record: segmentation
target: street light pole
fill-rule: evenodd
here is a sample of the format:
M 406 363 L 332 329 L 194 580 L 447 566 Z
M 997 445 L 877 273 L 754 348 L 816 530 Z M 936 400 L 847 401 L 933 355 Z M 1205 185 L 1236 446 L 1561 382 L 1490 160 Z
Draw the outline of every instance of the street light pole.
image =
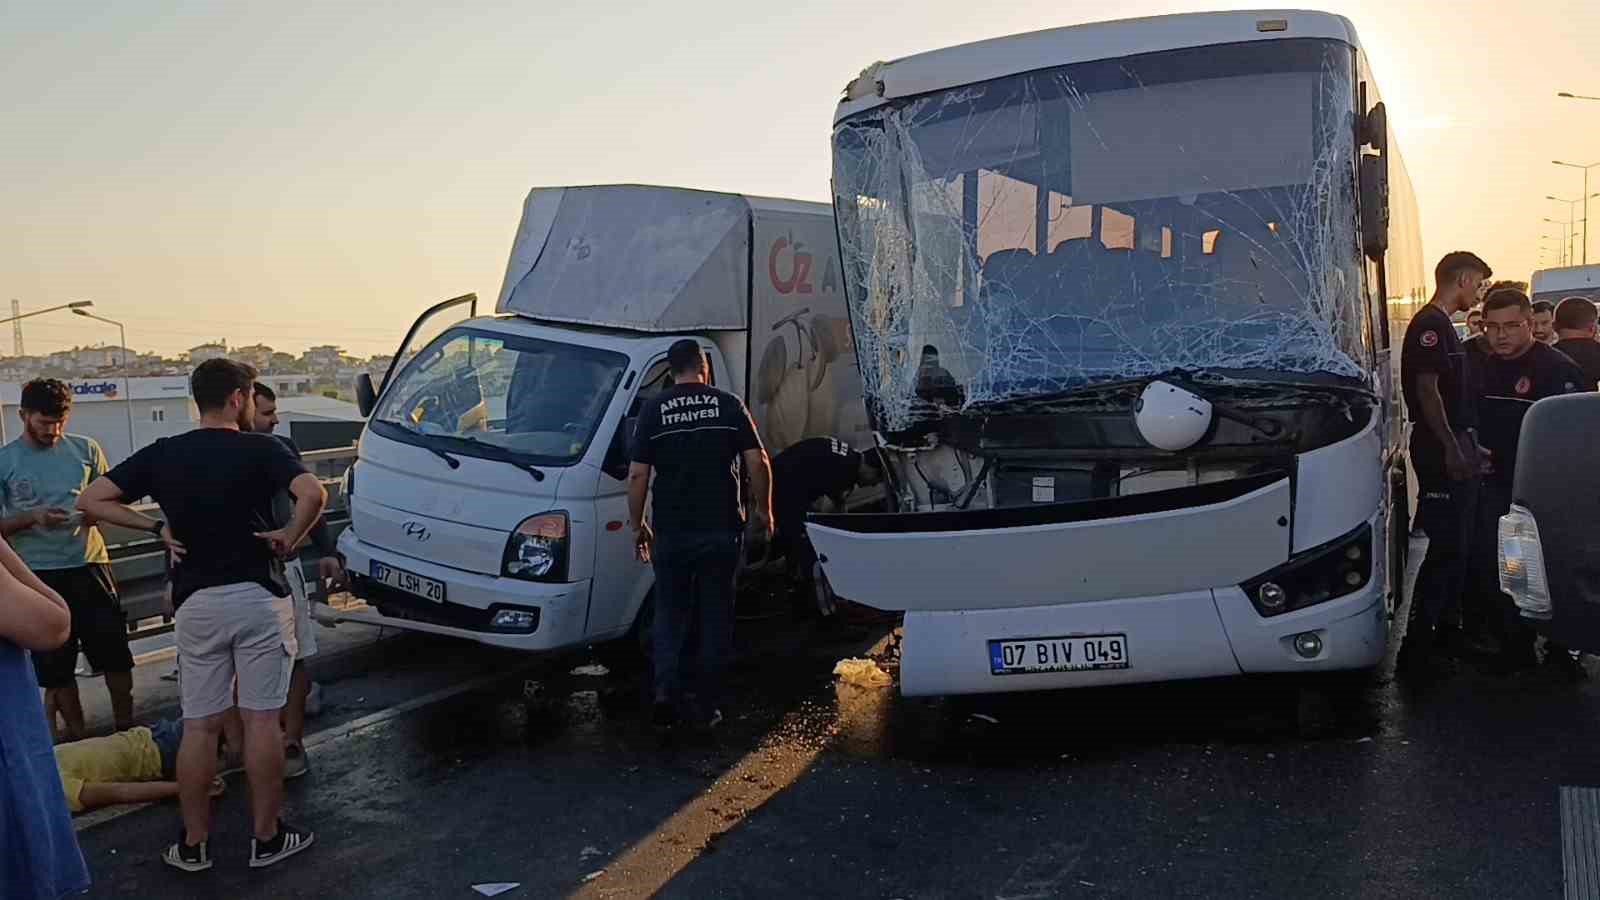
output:
M 1561 98 L 1594 101 L 1600 101 L 1600 97 L 1576 94 L 1562 91 L 1556 95 Z
M 1590 194 L 1588 188 L 1588 178 L 1589 170 L 1600 166 L 1600 162 L 1582 165 L 1555 160 L 1553 164 L 1562 167 L 1580 169 L 1583 173 L 1584 228 L 1583 235 L 1582 264 L 1587 264 L 1587 247 L 1589 234 L 1587 225 L 1588 221 L 1588 201 Z
M 124 397 L 128 431 L 129 445 L 128 455 L 132 456 L 137 450 L 132 400 L 131 377 L 128 367 L 126 332 L 123 323 L 90 313 L 82 308 L 73 308 L 73 313 L 80 316 L 116 326 L 119 330 L 119 346 L 121 362 L 120 366 L 124 379 Z
M 1544 216 L 1543 221 L 1551 224 L 1555 224 L 1562 228 L 1561 244 L 1562 260 L 1561 265 L 1569 265 L 1571 245 L 1571 234 L 1572 224 Z

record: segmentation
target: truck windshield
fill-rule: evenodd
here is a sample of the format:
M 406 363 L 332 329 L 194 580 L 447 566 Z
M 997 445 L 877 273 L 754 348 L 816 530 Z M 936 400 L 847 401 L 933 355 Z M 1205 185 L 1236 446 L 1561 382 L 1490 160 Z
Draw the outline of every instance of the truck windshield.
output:
M 1366 310 L 1355 195 L 1353 50 L 1340 42 L 1303 39 L 1186 49 L 1046 69 L 892 102 L 839 121 L 833 138 L 835 203 L 857 347 L 870 407 L 885 428 L 906 427 L 938 400 L 952 407 L 1069 391 L 1089 385 L 1180 370 L 1248 370 L 1365 380 L 1374 324 Z
M 443 334 L 418 353 L 387 390 L 371 424 L 383 435 L 456 453 L 504 459 L 508 456 L 533 465 L 571 465 L 583 456 L 627 366 L 628 357 L 611 351 L 459 327 Z

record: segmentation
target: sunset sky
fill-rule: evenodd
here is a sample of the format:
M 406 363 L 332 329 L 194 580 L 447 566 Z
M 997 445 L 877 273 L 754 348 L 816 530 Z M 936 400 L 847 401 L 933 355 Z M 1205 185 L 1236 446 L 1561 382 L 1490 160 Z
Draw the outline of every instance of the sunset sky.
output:
M 523 198 L 530 186 L 627 180 L 827 200 L 831 111 L 843 85 L 870 62 L 971 40 L 1107 18 L 1221 8 L 1229 4 L 1043 2 L 757 3 L 707 0 L 661 4 L 397 2 L 367 13 L 350 4 L 207 2 L 0 2 L 0 166 L 5 184 L 0 222 L 0 305 L 18 297 L 25 311 L 90 297 L 101 315 L 126 322 L 131 346 L 171 353 L 216 337 L 292 350 L 332 341 L 362 355 L 392 350 L 417 311 L 437 299 L 474 290 L 492 307 Z M 1579 198 L 1583 176 L 1549 161 L 1600 162 L 1600 103 L 1558 99 L 1559 90 L 1600 96 L 1600 2 L 1359 0 L 1321 5 L 1352 18 L 1371 57 L 1417 188 L 1429 261 L 1448 249 L 1474 248 L 1505 277 L 1525 278 L 1540 262 L 1541 218 L 1568 216 L 1547 194 Z M 29 353 L 116 340 L 115 328 L 54 313 L 24 323 Z

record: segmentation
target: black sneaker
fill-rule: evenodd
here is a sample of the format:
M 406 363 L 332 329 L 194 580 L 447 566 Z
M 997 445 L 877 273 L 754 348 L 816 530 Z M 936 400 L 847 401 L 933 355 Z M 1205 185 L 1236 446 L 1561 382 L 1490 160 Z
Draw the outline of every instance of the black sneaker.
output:
M 252 850 L 249 866 L 253 868 L 261 868 L 273 865 L 311 846 L 314 841 L 314 834 L 292 826 L 280 819 L 278 823 L 278 832 L 276 836 L 265 841 L 252 838 Z
M 207 840 L 192 846 L 185 844 L 186 834 L 180 834 L 179 839 L 167 848 L 161 858 L 165 864 L 186 872 L 199 872 L 212 868 L 213 862 L 209 854 Z
M 285 746 L 285 758 L 283 772 L 284 780 L 291 780 L 306 775 L 309 771 L 309 765 L 304 749 L 300 744 L 292 743 Z

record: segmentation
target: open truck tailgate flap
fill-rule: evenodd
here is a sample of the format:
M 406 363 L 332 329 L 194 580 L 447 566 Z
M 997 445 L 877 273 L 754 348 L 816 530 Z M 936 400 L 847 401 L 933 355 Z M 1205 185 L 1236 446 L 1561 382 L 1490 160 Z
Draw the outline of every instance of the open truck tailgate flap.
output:
M 959 610 L 992 609 L 1161 595 L 1235 585 L 1289 560 L 1292 486 L 1287 474 L 1275 473 L 1192 487 L 1109 499 L 1005 509 L 952 512 L 813 516 L 807 527 L 833 590 L 843 598 L 884 610 Z

